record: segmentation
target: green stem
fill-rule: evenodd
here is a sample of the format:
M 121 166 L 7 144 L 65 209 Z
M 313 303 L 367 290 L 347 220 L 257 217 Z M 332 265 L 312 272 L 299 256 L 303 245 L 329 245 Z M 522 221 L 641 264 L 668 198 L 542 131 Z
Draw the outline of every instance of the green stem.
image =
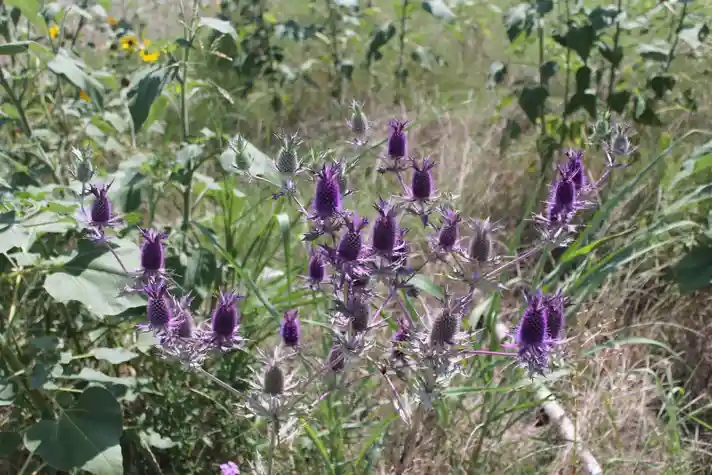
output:
M 277 445 L 277 439 L 279 428 L 279 424 L 277 419 L 273 418 L 270 422 L 270 442 L 268 452 L 268 475 L 272 475 L 273 471 L 274 452 Z
M 684 1 L 682 11 L 678 22 L 677 27 L 674 32 L 675 37 L 669 53 L 667 61 L 663 71 L 668 72 L 674 58 L 674 53 L 679 43 L 680 33 L 682 27 L 687 14 L 687 8 L 690 1 Z
M 615 56 L 618 49 L 621 29 L 620 26 L 620 17 L 622 13 L 622 0 L 618 0 L 617 5 L 617 10 L 616 23 L 615 30 L 613 38 L 613 51 Z M 609 73 L 608 88 L 608 92 L 606 98 L 609 101 L 614 89 L 615 76 L 618 66 L 618 64 L 612 64 Z
M 544 31 L 541 18 L 537 18 L 538 49 L 538 56 L 539 78 L 539 83 L 540 87 L 548 88 L 544 83 L 544 72 L 542 67 L 544 63 Z M 540 110 L 540 135 L 543 136 L 546 134 L 546 123 L 543 104 Z
M 399 87 L 402 88 L 405 86 L 404 63 L 405 45 L 405 41 L 407 28 L 408 12 L 409 0 L 402 0 L 402 5 L 400 19 L 399 44 L 399 54 L 397 74 L 399 81 Z
M 22 129 L 24 134 L 28 137 L 32 137 L 32 129 L 30 124 L 27 118 L 24 108 L 21 102 L 14 92 L 12 88 L 5 78 L 4 73 L 0 67 L 0 84 L 9 96 L 11 102 L 17 110 L 20 117 Z

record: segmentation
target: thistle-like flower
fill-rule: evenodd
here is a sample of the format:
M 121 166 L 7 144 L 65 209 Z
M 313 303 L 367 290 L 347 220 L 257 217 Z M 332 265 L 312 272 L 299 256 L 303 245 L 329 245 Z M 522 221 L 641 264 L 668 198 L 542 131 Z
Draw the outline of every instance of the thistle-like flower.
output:
M 387 157 L 396 161 L 408 156 L 407 155 L 407 142 L 405 132 L 405 128 L 409 122 L 406 120 L 402 121 L 398 120 L 391 120 L 389 123 L 390 132 L 387 145 Z
M 459 315 L 448 308 L 445 308 L 435 319 L 433 322 L 429 337 L 430 344 L 435 347 L 441 347 L 445 345 L 452 345 L 455 343 L 454 338 L 458 332 L 460 324 Z
M 285 386 L 285 376 L 278 364 L 274 363 L 265 371 L 263 386 L 263 392 L 268 395 L 273 396 L 279 396 L 284 392 Z
M 153 280 L 147 284 L 142 289 L 148 297 L 147 306 L 147 313 L 148 325 L 139 325 L 139 328 L 152 330 L 158 334 L 167 331 L 173 319 L 173 310 L 167 290 L 165 281 L 161 280 Z
M 318 174 L 315 189 L 314 202 L 313 206 L 314 212 L 314 217 L 323 220 L 335 217 L 341 210 L 341 201 L 340 170 L 338 166 L 334 164 L 325 164 Z
M 374 222 L 371 247 L 376 253 L 386 256 L 391 256 L 398 241 L 399 233 L 399 228 L 396 220 L 397 212 L 394 206 L 387 202 L 381 199 L 374 207 L 379 214 Z
M 276 137 L 282 141 L 282 145 L 274 161 L 276 170 L 287 178 L 292 177 L 301 169 L 301 162 L 297 153 L 297 148 L 303 143 L 298 139 L 298 135 L 296 133 L 292 135 L 283 134 Z
M 349 128 L 356 138 L 355 144 L 358 145 L 365 144 L 370 126 L 369 122 L 362 108 L 361 104 L 354 100 L 352 103 L 352 112 L 350 120 L 347 121 Z
M 308 264 L 307 274 L 306 278 L 309 286 L 312 290 L 318 290 L 326 275 L 324 257 L 321 250 L 312 248 L 310 251 L 310 258 Z
M 421 165 L 414 160 L 412 165 L 413 171 L 411 186 L 409 190 L 409 198 L 414 201 L 422 202 L 426 202 L 431 199 L 434 191 L 432 173 L 432 169 L 435 167 L 436 163 L 427 157 L 423 157 Z
M 89 227 L 93 239 L 102 242 L 106 239 L 105 232 L 106 228 L 114 227 L 121 222 L 120 218 L 113 213 L 113 206 L 111 201 L 108 197 L 108 192 L 113 182 L 106 185 L 89 185 L 88 194 L 92 194 L 95 198 L 88 212 L 82 207 L 80 211 L 80 217 Z
M 203 330 L 201 335 L 201 339 L 207 348 L 214 347 L 224 351 L 228 351 L 236 347 L 240 340 L 238 333 L 240 321 L 240 313 L 237 307 L 237 302 L 244 298 L 231 291 L 221 291 L 213 311 L 209 329 Z
M 163 272 L 165 264 L 165 259 L 164 240 L 168 237 L 167 233 L 158 231 L 154 229 L 146 229 L 138 227 L 139 231 L 143 237 L 143 241 L 141 247 L 141 267 L 144 275 L 154 275 Z
M 544 298 L 544 305 L 546 308 L 547 321 L 546 328 L 546 338 L 550 344 L 555 344 L 562 339 L 565 322 L 565 312 L 566 300 L 560 291 L 553 295 L 546 295 Z
M 631 125 L 627 124 L 614 123 L 611 131 L 609 140 L 603 143 L 603 148 L 607 156 L 609 168 L 620 168 L 625 166 L 618 163 L 617 160 L 620 157 L 627 157 L 633 154 L 637 149 L 637 147 L 633 146 L 629 138 Z
M 576 191 L 580 193 L 588 188 L 588 181 L 583 163 L 583 151 L 570 149 L 566 153 L 568 160 L 565 166 L 566 171 L 571 177 L 572 181 L 576 187 Z
M 575 173 L 571 173 L 566 166 L 558 166 L 558 177 L 552 182 L 550 192 L 549 198 L 546 203 L 546 210 L 544 215 L 539 215 L 535 218 L 544 225 L 544 234 L 550 238 L 555 237 L 559 235 L 561 231 L 569 231 L 573 230 L 572 220 L 578 211 L 587 207 L 588 203 L 582 200 L 576 186 L 574 179 Z
M 411 341 L 413 335 L 411 331 L 410 325 L 407 320 L 401 318 L 398 323 L 399 323 L 398 328 L 391 338 L 392 350 L 391 356 L 394 359 L 402 361 L 405 359 L 404 345 Z
M 94 176 L 96 172 L 92 164 L 92 152 L 90 148 L 79 149 L 73 146 L 71 152 L 74 159 L 74 167 L 70 174 L 83 185 L 89 182 Z M 82 190 L 82 194 L 84 194 L 84 190 Z
M 284 316 L 280 326 L 280 335 L 285 346 L 292 347 L 297 347 L 300 342 L 301 331 L 298 310 L 294 309 L 284 313 Z
M 342 236 L 338 244 L 336 251 L 338 258 L 347 263 L 357 261 L 362 254 L 363 242 L 361 232 L 368 223 L 368 219 L 364 218 L 362 219 L 355 215 L 345 218 L 346 231 Z
M 493 243 L 492 234 L 496 229 L 488 219 L 482 220 L 472 220 L 471 225 L 473 233 L 468 250 L 468 260 L 481 264 L 487 263 L 493 259 L 494 250 Z
M 370 321 L 370 309 L 368 301 L 364 296 L 357 292 L 351 292 L 347 300 L 346 309 L 346 313 L 349 320 L 351 329 L 356 333 L 362 333 L 368 330 Z
M 339 344 L 335 344 L 330 350 L 327 360 L 327 364 L 330 370 L 335 373 L 339 372 L 343 370 L 345 366 L 345 356 L 343 350 Z
M 521 365 L 528 370 L 530 376 L 537 374 L 543 375 L 548 367 L 548 358 L 550 346 L 547 340 L 548 332 L 547 328 L 548 312 L 545 297 L 538 290 L 535 294 L 526 296 L 527 306 L 524 311 L 518 327 L 515 342 L 518 347 L 518 355 Z
M 458 251 L 459 231 L 459 226 L 461 219 L 459 213 L 450 209 L 446 209 L 442 212 L 443 218 L 442 223 L 437 233 L 431 240 L 431 247 L 437 254 Z

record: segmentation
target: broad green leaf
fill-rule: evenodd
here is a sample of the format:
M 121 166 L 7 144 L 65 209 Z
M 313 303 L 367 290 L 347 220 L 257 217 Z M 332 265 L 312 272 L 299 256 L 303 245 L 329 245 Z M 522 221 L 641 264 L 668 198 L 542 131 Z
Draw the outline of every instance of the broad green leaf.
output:
M 429 294 L 430 295 L 440 299 L 443 298 L 443 294 L 441 288 L 430 279 L 429 277 L 422 274 L 417 274 L 410 279 L 410 283 L 416 288 Z
M 531 4 L 527 3 L 522 3 L 510 8 L 504 16 L 504 23 L 506 28 L 507 36 L 510 42 L 514 42 L 521 34 L 528 36 L 531 34 L 534 24 L 535 10 Z
M 17 224 L 13 224 L 7 227 L 0 228 L 0 254 L 3 254 L 14 248 L 19 248 L 25 252 L 34 241 L 34 236 Z
M 97 80 L 93 78 L 80 66 L 78 62 L 70 58 L 65 52 L 61 51 L 48 63 L 48 68 L 57 75 L 62 76 L 75 86 L 86 93 L 97 106 L 101 109 L 103 108 L 103 87 Z
M 456 16 L 449 7 L 445 4 L 443 0 L 427 0 L 422 2 L 422 8 L 431 14 L 435 17 L 442 20 L 450 21 L 454 20 Z
M 43 19 L 39 14 L 41 8 L 41 4 L 40 0 L 5 0 L 4 5 L 11 7 L 15 7 L 19 9 L 24 17 L 36 27 L 37 27 L 43 32 L 45 28 L 45 24 Z
M 0 407 L 9 405 L 13 404 L 14 399 L 16 393 L 14 383 L 4 378 L 0 378 Z
M 206 26 L 215 30 L 223 34 L 230 35 L 233 39 L 237 41 L 238 37 L 237 32 L 230 22 L 218 18 L 210 17 L 201 17 L 199 25 L 202 26 Z
M 131 86 L 127 92 L 127 99 L 129 106 L 129 110 L 135 131 L 139 131 L 148 118 L 152 105 L 161 94 L 166 85 L 170 82 L 173 77 L 174 71 L 173 67 L 157 67 L 153 66 L 135 73 L 130 82 Z
M 156 448 L 163 450 L 167 450 L 176 445 L 178 443 L 167 437 L 164 437 L 158 433 L 152 428 L 150 428 L 146 431 L 140 431 L 140 439 L 142 443 L 148 446 Z
M 679 261 L 670 269 L 671 275 L 683 294 L 687 294 L 708 286 L 712 283 L 712 246 L 708 243 L 701 243 L 691 250 Z
M 30 41 L 19 41 L 10 43 L 0 44 L 0 55 L 14 55 L 22 53 L 28 50 L 29 46 L 32 42 Z
M 8 457 L 14 453 L 22 444 L 22 437 L 17 432 L 2 431 L 0 434 L 0 457 Z
M 379 50 L 384 46 L 395 36 L 397 30 L 395 25 L 391 22 L 378 26 L 373 32 L 366 55 L 367 63 L 369 67 L 373 62 L 381 60 L 384 54 Z
M 123 475 L 123 467 L 120 440 L 123 430 L 123 420 L 121 406 L 112 394 L 102 387 L 94 386 L 86 389 L 71 407 L 59 407 L 59 416 L 57 420 L 42 420 L 31 426 L 24 436 L 24 445 L 30 451 L 41 457 L 47 464 L 56 469 L 69 472 L 81 469 L 97 475 Z
M 119 364 L 124 363 L 138 356 L 138 354 L 122 348 L 112 348 L 100 347 L 92 349 L 91 353 L 95 358 L 107 361 L 112 364 Z
M 43 286 L 51 297 L 60 302 L 78 301 L 85 305 L 95 316 L 102 317 L 118 314 L 128 309 L 144 305 L 143 299 L 136 295 L 118 295 L 130 279 L 119 264 L 114 255 L 105 248 L 97 245 L 92 249 L 86 250 L 62 266 L 60 270 L 48 275 Z M 140 251 L 134 243 L 119 241 L 114 251 L 120 258 L 127 270 L 131 271 L 139 267 L 140 259 Z

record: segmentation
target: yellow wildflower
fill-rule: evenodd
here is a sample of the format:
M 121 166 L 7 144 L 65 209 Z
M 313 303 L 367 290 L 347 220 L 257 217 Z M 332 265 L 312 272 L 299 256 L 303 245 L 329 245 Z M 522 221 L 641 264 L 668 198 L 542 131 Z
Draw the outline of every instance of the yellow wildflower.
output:
M 55 24 L 51 26 L 48 31 L 49 33 L 49 37 L 54 40 L 59 34 L 60 30 L 58 25 Z
M 92 102 L 92 100 L 90 96 L 83 90 L 82 91 L 81 89 L 79 98 L 87 102 Z
M 112 26 L 114 26 L 118 24 L 119 22 L 120 21 L 116 18 L 112 16 L 109 16 L 107 19 L 108 24 Z
M 157 61 L 160 56 L 160 52 L 158 51 L 150 53 L 144 49 L 141 49 L 140 54 L 142 60 L 147 63 L 153 63 Z
M 136 37 L 132 35 L 125 35 L 120 38 L 120 42 L 123 49 L 133 53 L 138 47 L 138 42 Z

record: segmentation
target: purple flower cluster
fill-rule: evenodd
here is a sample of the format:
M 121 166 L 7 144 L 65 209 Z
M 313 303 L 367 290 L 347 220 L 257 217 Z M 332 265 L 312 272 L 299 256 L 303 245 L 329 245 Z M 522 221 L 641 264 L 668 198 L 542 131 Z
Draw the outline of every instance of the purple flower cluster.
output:
M 565 319 L 565 298 L 559 293 L 552 295 L 545 295 L 540 290 L 531 295 L 526 296 L 527 305 L 523 313 L 518 326 L 515 341 L 518 351 L 518 356 L 523 366 L 532 374 L 544 374 L 548 366 L 549 354 L 552 348 L 561 342 Z

